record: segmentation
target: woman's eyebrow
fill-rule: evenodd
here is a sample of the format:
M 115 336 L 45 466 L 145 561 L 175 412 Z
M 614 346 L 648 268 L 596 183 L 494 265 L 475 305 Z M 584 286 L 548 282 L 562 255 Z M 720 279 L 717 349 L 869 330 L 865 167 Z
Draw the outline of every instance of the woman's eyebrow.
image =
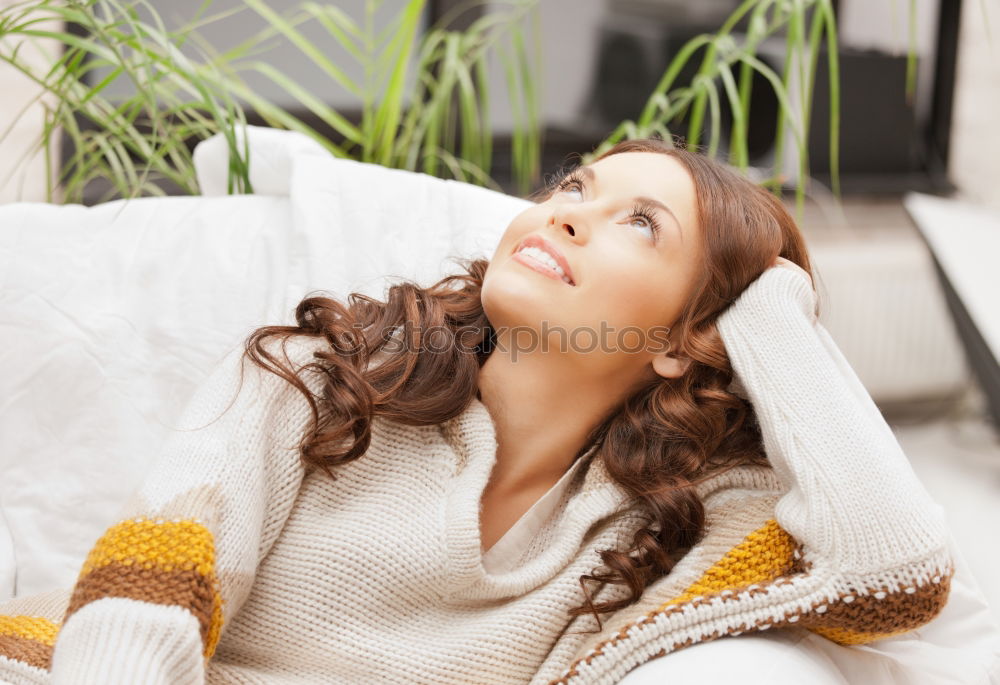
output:
M 670 215 L 676 225 L 681 242 L 683 242 L 683 233 L 679 221 L 670 208 L 663 203 L 655 199 L 643 196 L 638 196 L 633 198 L 633 202 L 645 204 L 661 210 Z M 577 170 L 588 182 L 594 183 L 596 179 L 596 174 L 589 166 L 578 166 Z

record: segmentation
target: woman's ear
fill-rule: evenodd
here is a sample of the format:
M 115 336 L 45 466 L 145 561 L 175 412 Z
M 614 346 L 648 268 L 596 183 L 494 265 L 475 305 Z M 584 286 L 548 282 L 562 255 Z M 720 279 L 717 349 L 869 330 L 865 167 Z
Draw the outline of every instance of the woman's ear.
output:
M 664 353 L 658 355 L 653 358 L 652 365 L 657 374 L 665 378 L 676 378 L 682 376 L 690 366 L 691 360 L 687 358 L 670 356 Z

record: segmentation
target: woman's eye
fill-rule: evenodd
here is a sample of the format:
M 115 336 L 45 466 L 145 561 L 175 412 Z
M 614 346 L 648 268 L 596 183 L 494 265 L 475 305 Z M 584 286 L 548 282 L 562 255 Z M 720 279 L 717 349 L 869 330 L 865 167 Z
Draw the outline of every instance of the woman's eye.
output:
M 629 224 L 634 227 L 648 229 L 650 232 L 650 236 L 652 236 L 652 230 L 648 222 L 645 218 L 641 217 L 634 217 L 630 219 Z
M 582 188 L 576 183 L 567 183 L 560 188 L 560 191 L 564 193 L 573 193 L 582 194 Z
M 643 213 L 637 212 L 633 212 L 626 221 L 629 226 L 649 231 L 646 236 L 655 242 L 658 227 L 655 220 Z
M 571 193 L 575 193 L 582 197 L 584 188 L 583 180 L 578 174 L 572 173 L 563 178 L 557 185 L 556 189 L 559 194 Z

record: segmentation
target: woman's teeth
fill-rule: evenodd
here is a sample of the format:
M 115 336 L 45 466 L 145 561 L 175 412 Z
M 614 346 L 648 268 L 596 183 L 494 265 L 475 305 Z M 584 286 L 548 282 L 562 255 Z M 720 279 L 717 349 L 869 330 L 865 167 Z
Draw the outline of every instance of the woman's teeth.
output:
M 564 271 L 550 254 L 537 247 L 531 246 L 522 248 L 517 253 L 524 254 L 547 266 L 557 273 L 565 283 L 572 284 L 571 280 L 566 276 Z

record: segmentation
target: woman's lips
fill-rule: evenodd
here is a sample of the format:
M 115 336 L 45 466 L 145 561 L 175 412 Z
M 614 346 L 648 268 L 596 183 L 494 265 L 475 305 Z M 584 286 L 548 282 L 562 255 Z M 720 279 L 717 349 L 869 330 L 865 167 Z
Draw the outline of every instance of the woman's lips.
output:
M 548 254 L 559 266 L 568 280 L 570 285 L 575 286 L 576 282 L 572 271 L 566 259 L 556 246 L 538 234 L 530 234 L 516 246 L 513 257 L 521 256 L 519 261 L 559 280 L 564 282 L 562 276 L 555 272 L 546 264 L 539 262 L 525 254 L 520 254 L 525 247 L 534 247 Z
M 517 251 L 513 256 L 513 259 L 526 266 L 553 279 L 570 286 L 574 285 L 572 282 L 568 283 L 555 271 L 548 266 L 540 262 L 528 255 Z

